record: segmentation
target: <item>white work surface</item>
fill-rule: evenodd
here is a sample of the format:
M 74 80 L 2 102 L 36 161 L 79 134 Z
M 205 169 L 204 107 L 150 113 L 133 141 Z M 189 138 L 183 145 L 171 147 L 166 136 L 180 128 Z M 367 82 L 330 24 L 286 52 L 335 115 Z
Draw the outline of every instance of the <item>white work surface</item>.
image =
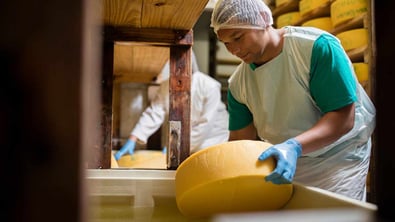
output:
M 98 221 L 102 222 L 107 221 L 167 221 L 171 222 L 182 221 L 200 221 L 229 222 L 244 221 L 248 222 L 263 221 L 299 222 L 300 221 L 307 222 L 311 221 L 318 222 L 336 221 L 337 222 L 370 222 L 374 221 L 374 216 L 377 209 L 376 205 L 364 202 L 358 201 L 317 188 L 309 187 L 298 184 L 294 184 L 294 192 L 292 197 L 283 209 L 277 211 L 237 214 L 218 215 L 212 218 L 198 219 L 185 218 L 178 210 L 175 200 L 175 171 L 169 170 L 151 170 L 107 169 L 105 170 L 87 170 L 87 185 L 89 192 L 90 210 L 89 221 Z

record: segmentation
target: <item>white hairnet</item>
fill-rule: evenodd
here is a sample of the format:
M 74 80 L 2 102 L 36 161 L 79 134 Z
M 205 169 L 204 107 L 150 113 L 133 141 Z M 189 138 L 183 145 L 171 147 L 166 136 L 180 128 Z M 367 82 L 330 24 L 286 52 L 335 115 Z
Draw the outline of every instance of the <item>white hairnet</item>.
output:
M 271 11 L 269 7 L 261 0 L 218 0 L 214 8 L 211 18 L 211 25 L 214 29 L 215 34 L 220 29 L 242 28 L 243 29 L 265 29 L 273 24 L 273 20 Z

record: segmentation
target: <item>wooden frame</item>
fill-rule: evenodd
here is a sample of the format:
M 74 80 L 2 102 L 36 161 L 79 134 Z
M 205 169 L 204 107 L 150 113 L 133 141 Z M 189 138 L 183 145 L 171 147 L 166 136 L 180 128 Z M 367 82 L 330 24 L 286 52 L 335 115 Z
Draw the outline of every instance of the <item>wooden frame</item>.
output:
M 193 39 L 193 33 L 192 28 L 203 11 L 208 1 L 204 0 L 191 2 L 187 1 L 175 0 L 164 2 L 143 1 L 104 0 L 104 17 L 102 54 L 102 102 L 101 111 L 102 115 L 100 124 L 101 130 L 101 136 L 94 149 L 87 168 L 94 169 L 106 169 L 111 168 L 113 121 L 113 95 L 114 79 L 113 75 L 114 65 L 114 42 L 136 42 L 140 44 L 166 47 L 170 47 L 169 108 L 169 120 L 170 124 L 167 163 L 167 169 L 176 169 L 180 163 L 188 157 L 190 152 L 190 98 L 191 76 L 191 58 Z

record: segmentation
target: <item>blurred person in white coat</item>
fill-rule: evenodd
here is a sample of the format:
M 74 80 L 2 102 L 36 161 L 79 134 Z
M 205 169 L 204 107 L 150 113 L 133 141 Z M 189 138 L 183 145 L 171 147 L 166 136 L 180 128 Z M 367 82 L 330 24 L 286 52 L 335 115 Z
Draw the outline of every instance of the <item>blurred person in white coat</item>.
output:
M 194 53 L 192 53 L 191 108 L 191 125 L 190 152 L 191 154 L 202 149 L 210 146 L 228 141 L 229 134 L 228 125 L 228 113 L 225 105 L 221 99 L 221 85 L 219 82 L 208 75 L 199 71 Z M 131 132 L 127 141 L 115 155 L 115 159 L 118 160 L 125 154 L 133 154 L 137 143 L 146 144 L 148 138 L 160 128 L 164 123 L 162 141 L 163 146 L 166 146 L 168 139 L 166 133 L 169 109 L 169 61 L 162 70 L 162 75 L 165 76 L 154 98 L 142 114 Z

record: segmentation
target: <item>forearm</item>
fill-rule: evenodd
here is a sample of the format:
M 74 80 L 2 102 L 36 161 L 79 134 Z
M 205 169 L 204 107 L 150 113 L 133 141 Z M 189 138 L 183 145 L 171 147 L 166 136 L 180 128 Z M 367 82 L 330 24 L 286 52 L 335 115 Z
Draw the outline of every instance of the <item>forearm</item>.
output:
M 229 141 L 236 140 L 244 140 L 242 139 L 249 140 L 256 140 L 257 138 L 257 131 L 252 121 L 251 123 L 244 128 L 243 128 L 239 130 L 230 131 L 229 140 Z
M 131 134 L 129 137 L 129 139 L 135 142 L 139 141 L 138 140 L 138 139 L 135 135 Z
M 351 130 L 353 126 L 354 122 L 354 116 L 355 106 L 356 105 L 352 104 L 335 111 L 329 112 L 324 115 L 313 127 L 301 134 L 294 138 L 302 145 L 303 149 L 303 154 L 315 151 L 334 142 Z

